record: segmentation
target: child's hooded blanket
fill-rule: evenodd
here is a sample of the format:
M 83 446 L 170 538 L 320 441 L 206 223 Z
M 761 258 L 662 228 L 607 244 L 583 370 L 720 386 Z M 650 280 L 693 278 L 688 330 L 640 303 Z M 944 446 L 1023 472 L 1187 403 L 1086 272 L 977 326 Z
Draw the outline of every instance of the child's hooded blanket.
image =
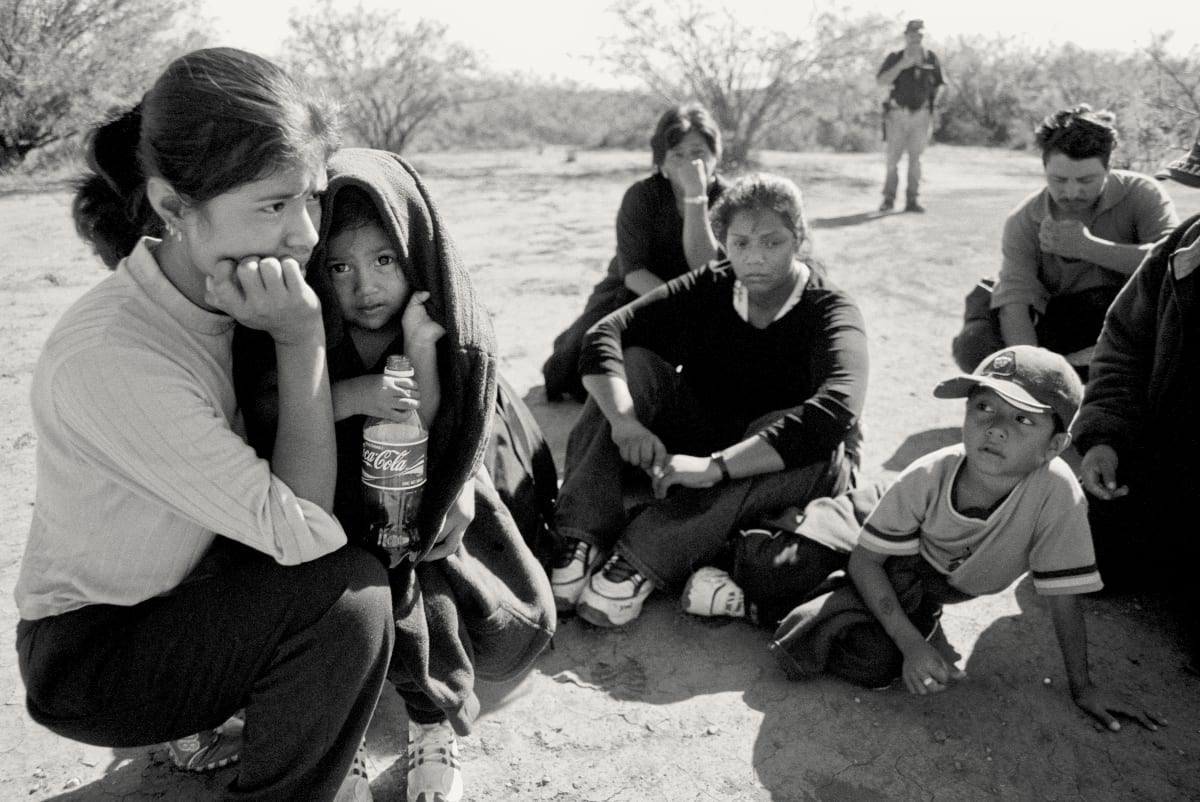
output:
M 416 171 L 399 156 L 380 150 L 348 148 L 337 152 L 329 162 L 329 183 L 322 203 L 325 210 L 335 207 L 340 189 L 354 185 L 371 197 L 401 260 L 402 268 L 412 290 L 427 290 L 432 294 L 425 305 L 430 316 L 444 327 L 446 333 L 438 344 L 438 361 L 443 398 L 430 433 L 427 472 L 419 523 L 423 541 L 428 549 L 447 510 L 468 478 L 474 475 L 482 462 L 496 399 L 496 349 L 490 321 L 475 297 L 473 286 L 445 230 L 439 214 Z M 320 244 L 310 260 L 308 279 L 322 301 L 332 380 L 346 367 L 336 358 L 348 345 L 340 314 L 325 270 L 323 249 Z M 325 213 L 319 242 L 326 243 L 332 215 Z M 373 366 L 347 374 L 359 375 Z
M 351 148 L 338 151 L 331 159 L 319 242 L 324 243 L 340 190 L 354 185 L 372 198 L 399 256 L 410 288 L 432 293 L 425 306 L 430 316 L 446 330 L 437 347 L 442 399 L 428 439 L 427 476 L 418 522 L 427 553 L 447 512 L 466 483 L 474 484 L 476 514 L 455 554 L 435 562 L 406 561 L 390 571 L 398 633 L 389 676 L 410 705 L 441 708 L 457 731 L 466 734 L 478 709 L 473 677 L 504 680 L 525 669 L 548 642 L 555 628 L 554 607 L 547 576 L 527 546 L 483 465 L 496 404 L 498 378 L 492 326 L 456 253 L 434 203 L 416 171 L 399 156 L 383 151 Z M 380 365 L 363 365 L 345 332 L 319 245 L 309 264 L 307 279 L 322 300 L 332 381 L 382 369 Z M 359 480 L 362 418 L 357 416 L 338 422 L 339 478 L 335 510 L 352 539 L 361 526 Z M 263 454 L 262 440 L 274 427 L 249 426 L 252 441 Z M 248 407 L 248 418 L 262 418 L 262 392 Z M 244 376 L 238 389 L 253 383 Z

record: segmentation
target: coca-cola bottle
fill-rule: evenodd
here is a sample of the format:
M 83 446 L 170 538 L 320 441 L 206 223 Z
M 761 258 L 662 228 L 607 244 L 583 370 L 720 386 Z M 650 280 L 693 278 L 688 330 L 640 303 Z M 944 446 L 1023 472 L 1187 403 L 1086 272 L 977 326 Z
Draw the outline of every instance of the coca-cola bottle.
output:
M 365 519 L 371 543 L 387 552 L 392 567 L 406 556 L 420 550 L 417 515 L 425 479 L 425 465 L 428 434 L 416 410 L 404 414 L 401 420 L 368 417 L 363 424 L 362 479 Z M 410 378 L 415 374 L 407 356 L 390 355 L 384 373 L 384 381 L 394 378 Z

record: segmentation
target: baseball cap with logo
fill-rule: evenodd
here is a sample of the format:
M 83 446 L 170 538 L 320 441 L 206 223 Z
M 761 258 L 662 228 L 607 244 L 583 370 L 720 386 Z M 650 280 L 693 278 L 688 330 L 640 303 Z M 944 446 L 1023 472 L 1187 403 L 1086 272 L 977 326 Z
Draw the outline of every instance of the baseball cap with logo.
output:
M 934 396 L 943 399 L 967 397 L 976 386 L 989 387 L 1012 405 L 1029 412 L 1054 412 L 1064 429 L 1069 426 L 1082 400 L 1083 386 L 1078 374 L 1062 355 L 1037 346 L 1019 345 L 1004 348 L 985 358 L 972 374 L 959 376 L 942 382 L 934 389 Z

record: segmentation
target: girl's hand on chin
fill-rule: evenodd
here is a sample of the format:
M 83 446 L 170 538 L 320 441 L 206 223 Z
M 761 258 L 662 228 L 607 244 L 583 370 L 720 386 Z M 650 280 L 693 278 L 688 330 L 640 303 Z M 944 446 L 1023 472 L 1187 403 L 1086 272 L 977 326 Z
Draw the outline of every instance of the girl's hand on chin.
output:
M 285 344 L 308 339 L 315 334 L 323 335 L 319 301 L 314 291 L 305 281 L 302 268 L 296 260 L 289 258 L 280 259 L 273 257 L 245 257 L 236 263 L 229 259 L 221 260 L 206 280 L 206 302 L 223 311 L 247 327 L 267 331 L 279 343 Z

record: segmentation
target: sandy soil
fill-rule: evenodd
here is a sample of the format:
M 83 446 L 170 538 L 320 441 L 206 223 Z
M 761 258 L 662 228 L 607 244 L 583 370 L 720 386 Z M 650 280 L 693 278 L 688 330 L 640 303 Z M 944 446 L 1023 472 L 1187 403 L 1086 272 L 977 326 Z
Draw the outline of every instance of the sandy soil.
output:
M 679 612 L 676 599 L 655 595 L 640 620 L 621 630 L 601 631 L 570 618 L 561 622 L 554 643 L 522 681 L 483 688 L 485 711 L 463 749 L 470 800 L 828 800 L 1180 800 L 1200 798 L 1200 680 L 1182 670 L 1182 657 L 1154 599 L 1136 596 L 1087 600 L 1092 671 L 1096 682 L 1125 688 L 1168 717 L 1171 726 L 1153 733 L 1129 724 L 1118 734 L 1104 732 L 1071 705 L 1046 608 L 1024 579 L 1001 594 L 947 609 L 944 630 L 970 677 L 947 693 L 918 700 L 897 689 L 869 693 L 836 681 L 787 683 L 766 650 L 767 634 L 740 622 L 697 619 Z M 819 253 L 864 308 L 873 356 L 864 468 L 868 479 L 891 476 L 915 456 L 954 440 L 962 406 L 930 397 L 931 386 L 954 371 L 947 348 L 958 322 L 962 296 L 978 276 L 995 270 L 1002 216 L 1040 180 L 1037 159 L 1029 154 L 934 147 L 925 159 L 927 215 L 875 215 L 881 168 L 878 156 L 764 154 L 765 167 L 794 177 L 804 189 Z M 505 373 L 528 400 L 560 456 L 577 405 L 544 403 L 539 369 L 554 335 L 574 317 L 611 256 L 614 214 L 624 189 L 647 170 L 645 153 L 583 153 L 569 163 L 560 149 L 547 151 L 416 157 L 495 320 Z M 17 615 L 11 597 L 34 497 L 34 436 L 28 406 L 30 376 L 41 342 L 69 303 L 104 275 L 74 234 L 64 187 L 0 193 L 0 511 L 0 619 L 10 644 Z M 230 773 L 197 779 L 169 770 L 163 748 L 109 750 L 61 740 L 28 720 L 13 652 L 0 650 L 0 800 L 214 800 Z M 368 737 L 376 800 L 403 799 L 403 709 L 387 692 Z

